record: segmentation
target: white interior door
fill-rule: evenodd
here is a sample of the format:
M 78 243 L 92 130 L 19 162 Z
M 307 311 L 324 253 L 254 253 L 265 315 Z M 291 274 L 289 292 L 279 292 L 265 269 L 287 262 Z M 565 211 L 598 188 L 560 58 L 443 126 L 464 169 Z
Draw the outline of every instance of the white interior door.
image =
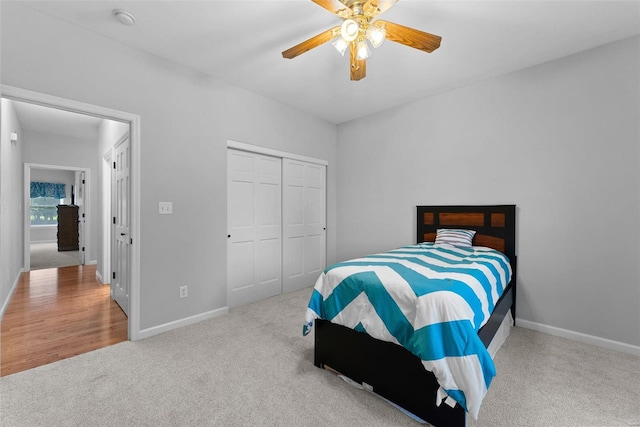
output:
M 281 158 L 274 157 L 236 150 L 228 148 L 228 186 L 228 243 L 227 248 L 228 306 L 233 307 L 260 300 L 281 293 L 282 285 L 281 265 L 282 261 L 281 191 Z
M 113 178 L 112 155 L 112 150 L 111 147 L 103 157 L 102 184 L 102 205 L 101 220 L 103 225 L 102 234 L 102 241 L 103 245 L 102 252 L 102 264 L 101 279 L 102 283 L 109 283 L 112 272 L 111 263 L 112 253 L 111 253 L 113 229 L 114 225 L 112 221 L 112 182 Z
M 112 253 L 111 266 L 112 264 L 111 296 L 119 305 L 127 316 L 129 315 L 129 291 L 131 238 L 130 229 L 130 142 L 128 136 L 115 147 L 115 159 L 114 163 L 112 193 L 113 197 L 112 206 L 113 216 Z
M 283 158 L 283 293 L 308 287 L 313 285 L 325 267 L 326 261 L 326 166 L 318 164 Z
M 85 192 L 86 176 L 84 171 L 75 171 L 75 203 L 78 207 L 78 221 L 79 261 L 81 265 L 85 264 L 85 226 L 86 222 L 85 203 Z

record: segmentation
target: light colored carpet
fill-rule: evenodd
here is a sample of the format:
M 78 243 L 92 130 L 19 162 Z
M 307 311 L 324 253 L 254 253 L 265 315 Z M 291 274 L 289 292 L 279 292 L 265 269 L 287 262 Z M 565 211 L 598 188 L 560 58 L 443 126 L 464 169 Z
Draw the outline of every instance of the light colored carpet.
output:
M 46 243 L 31 243 L 30 248 L 30 266 L 31 270 L 36 270 L 40 269 L 64 267 L 69 266 L 79 265 L 79 251 L 57 251 L 57 242 L 48 242 Z
M 12 426 L 416 426 L 416 422 L 370 393 L 350 386 L 331 373 L 313 366 L 313 336 L 301 337 L 301 326 L 310 288 L 232 310 L 226 315 L 136 342 L 126 342 L 31 370 L 0 378 L 0 425 Z M 498 373 L 483 404 L 478 421 L 469 420 L 469 426 L 636 426 L 640 424 L 640 358 L 575 342 L 520 328 L 515 328 L 496 358 Z

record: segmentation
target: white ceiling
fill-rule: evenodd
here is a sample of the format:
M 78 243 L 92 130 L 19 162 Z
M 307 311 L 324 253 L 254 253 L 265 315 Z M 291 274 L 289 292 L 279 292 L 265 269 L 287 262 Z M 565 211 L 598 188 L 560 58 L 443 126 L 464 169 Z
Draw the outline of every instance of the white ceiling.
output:
M 309 0 L 157 1 L 59 1 L 22 1 L 20 4 L 86 29 L 252 91 L 335 123 L 340 123 L 495 76 L 525 68 L 635 35 L 640 33 L 640 1 L 482 1 L 458 1 L 402 0 L 381 16 L 386 20 L 442 36 L 441 48 L 429 54 L 387 40 L 367 61 L 367 78 L 358 82 L 349 81 L 349 58 L 340 56 L 329 42 L 291 60 L 281 58 L 282 51 L 340 23 L 339 18 Z M 132 27 L 123 26 L 112 15 L 113 8 L 123 8 L 134 14 L 138 22 Z

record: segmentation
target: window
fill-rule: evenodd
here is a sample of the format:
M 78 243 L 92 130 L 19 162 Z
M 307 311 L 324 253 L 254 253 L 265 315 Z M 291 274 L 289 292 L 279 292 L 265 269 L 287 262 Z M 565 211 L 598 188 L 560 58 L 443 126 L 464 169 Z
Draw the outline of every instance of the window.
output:
M 57 205 L 63 203 L 64 199 L 58 199 L 50 197 L 37 197 L 31 198 L 30 215 L 30 221 L 31 225 L 57 225 L 58 216 L 57 209 Z
M 31 182 L 30 201 L 30 221 L 31 225 L 57 225 L 58 218 L 57 209 L 57 205 L 64 203 L 64 198 L 66 197 L 65 184 L 59 184 L 39 182 Z

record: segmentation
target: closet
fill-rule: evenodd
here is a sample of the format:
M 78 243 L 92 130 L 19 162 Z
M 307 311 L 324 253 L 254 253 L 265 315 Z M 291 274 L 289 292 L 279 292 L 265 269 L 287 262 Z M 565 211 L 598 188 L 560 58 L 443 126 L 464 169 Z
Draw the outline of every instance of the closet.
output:
M 266 150 L 267 154 L 228 147 L 227 154 L 227 256 L 228 306 L 233 307 L 249 303 L 283 293 L 312 286 L 324 268 L 326 261 L 326 164 L 308 159 Z

